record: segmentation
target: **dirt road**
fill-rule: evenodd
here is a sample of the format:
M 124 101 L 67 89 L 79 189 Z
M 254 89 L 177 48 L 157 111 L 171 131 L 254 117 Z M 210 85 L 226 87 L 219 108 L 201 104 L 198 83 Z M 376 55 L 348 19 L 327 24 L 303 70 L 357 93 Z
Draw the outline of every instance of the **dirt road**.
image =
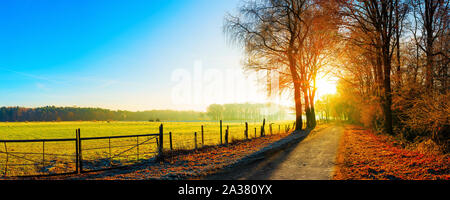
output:
M 283 150 L 261 160 L 238 168 L 229 172 L 216 174 L 205 178 L 211 180 L 328 180 L 332 178 L 339 141 L 344 131 L 344 127 L 335 126 L 331 126 L 319 131 L 313 131 L 303 140 Z

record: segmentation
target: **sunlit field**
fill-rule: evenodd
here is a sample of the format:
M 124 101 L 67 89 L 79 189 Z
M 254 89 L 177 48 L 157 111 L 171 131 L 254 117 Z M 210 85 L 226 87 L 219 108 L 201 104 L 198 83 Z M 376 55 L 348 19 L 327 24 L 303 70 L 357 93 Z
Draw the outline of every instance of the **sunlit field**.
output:
M 4 122 L 0 123 L 0 140 L 17 140 L 40 139 L 50 139 L 75 138 L 75 129 L 81 129 L 81 137 L 97 137 L 108 136 L 133 135 L 159 133 L 159 127 L 162 123 L 164 135 L 168 135 L 171 131 L 174 143 L 191 143 L 188 138 L 193 140 L 195 131 L 200 137 L 202 124 L 204 128 L 204 133 L 207 138 L 205 142 L 213 144 L 220 141 L 220 122 L 105 122 L 100 122 Z M 230 130 L 229 139 L 244 139 L 245 122 L 225 122 L 223 124 L 223 135 L 228 125 Z M 278 133 L 278 129 L 284 129 L 286 124 L 292 126 L 293 122 L 289 121 L 280 121 L 274 122 L 266 121 L 266 130 L 268 130 L 269 124 L 274 123 L 273 128 L 273 133 Z M 258 135 L 263 122 L 249 122 L 249 136 L 254 138 L 254 129 L 257 128 Z
M 284 1 L 262 0 L 182 1 L 85 1 L 67 0 L 58 1 L 0 1 L 0 105 L 0 179 L 81 179 L 124 180 L 135 179 L 276 180 L 329 180 L 336 171 L 340 171 L 335 179 L 349 180 L 450 179 L 450 109 L 449 0 L 294 0 Z
M 0 140 L 23 140 L 75 138 L 75 130 L 80 128 L 81 138 L 92 137 L 98 137 L 153 134 L 159 133 L 159 126 L 163 123 L 164 141 L 164 151 L 170 150 L 169 132 L 172 132 L 172 150 L 187 150 L 196 148 L 195 141 L 197 141 L 197 148 L 220 144 L 220 122 L 104 122 L 100 122 L 10 122 L 0 123 Z M 75 167 L 75 141 L 60 142 L 0 143 L 0 151 L 12 153 L 8 157 L 4 154 L 0 154 L 0 175 L 21 175 L 74 172 Z M 115 139 L 87 140 L 82 142 L 84 169 L 94 169 L 100 167 L 108 167 L 115 164 L 120 165 L 148 159 L 154 157 L 157 151 L 156 136 L 137 137 Z M 237 122 L 223 122 L 222 139 L 225 144 L 225 131 L 229 126 L 229 142 L 245 139 L 245 123 Z M 266 135 L 270 135 L 270 124 L 272 124 L 272 134 L 284 133 L 287 126 L 292 127 L 294 122 L 288 121 L 281 121 L 273 122 L 267 121 L 265 127 Z M 249 138 L 260 137 L 262 122 L 257 123 L 249 123 Z M 202 141 L 201 128 L 203 124 L 203 139 Z M 197 139 L 194 138 L 197 131 Z M 139 143 L 139 149 L 135 148 Z

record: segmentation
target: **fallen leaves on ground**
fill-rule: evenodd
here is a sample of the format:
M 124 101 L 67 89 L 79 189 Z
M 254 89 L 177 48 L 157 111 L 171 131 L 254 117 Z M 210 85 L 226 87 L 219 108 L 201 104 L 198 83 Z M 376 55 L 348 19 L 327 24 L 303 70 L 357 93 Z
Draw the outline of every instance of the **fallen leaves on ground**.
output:
M 348 126 L 341 140 L 337 158 L 337 164 L 334 176 L 334 179 L 341 180 L 449 180 L 450 176 L 450 157 L 448 155 L 440 155 L 424 154 L 417 151 L 404 149 L 396 145 L 394 140 L 388 136 L 374 133 L 356 126 Z

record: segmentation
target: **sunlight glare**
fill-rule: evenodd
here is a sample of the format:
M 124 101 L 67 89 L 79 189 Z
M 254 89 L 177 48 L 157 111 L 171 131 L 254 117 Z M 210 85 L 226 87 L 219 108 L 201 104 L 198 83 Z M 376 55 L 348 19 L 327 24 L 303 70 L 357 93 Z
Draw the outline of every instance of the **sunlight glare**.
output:
M 327 75 L 323 76 L 318 76 L 316 82 L 317 92 L 317 96 L 316 100 L 320 100 L 324 95 L 329 94 L 335 94 L 336 92 L 336 80 L 333 80 L 333 78 Z

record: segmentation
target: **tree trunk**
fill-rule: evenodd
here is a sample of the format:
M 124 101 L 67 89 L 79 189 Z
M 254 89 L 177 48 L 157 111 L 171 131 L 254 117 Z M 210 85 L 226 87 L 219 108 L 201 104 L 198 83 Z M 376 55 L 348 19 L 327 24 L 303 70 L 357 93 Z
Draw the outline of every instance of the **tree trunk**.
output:
M 402 85 L 401 65 L 400 48 L 400 21 L 399 17 L 400 17 L 399 13 L 399 9 L 398 0 L 395 1 L 396 23 L 395 31 L 396 33 L 396 42 L 397 46 L 396 50 L 397 64 L 397 73 L 396 73 L 398 81 L 398 88 L 400 89 Z
M 312 128 L 315 128 L 317 124 L 316 119 L 314 105 L 313 103 L 310 109 L 311 119 L 311 124 Z
M 301 87 L 300 82 L 300 78 L 297 72 L 296 67 L 296 63 L 294 58 L 291 53 L 288 53 L 288 57 L 291 75 L 293 80 L 294 90 L 294 95 L 296 115 L 296 122 L 297 126 L 295 128 L 296 132 L 302 130 L 302 124 L 303 126 L 302 119 L 302 111 L 301 94 L 301 90 L 300 92 Z
M 310 108 L 311 118 L 311 122 L 312 128 L 315 128 L 317 124 L 316 120 L 315 107 L 314 98 L 315 100 L 316 89 L 315 84 L 316 86 L 315 79 L 314 80 L 314 89 L 313 87 L 312 92 L 310 88 L 310 95 L 309 93 L 310 103 Z
M 377 56 L 377 60 L 375 68 L 376 69 L 375 72 L 376 78 L 375 76 L 376 84 L 376 95 L 381 96 L 382 93 L 381 90 L 383 83 L 383 78 L 382 63 L 381 56 L 382 58 L 382 53 L 377 50 L 378 55 Z
M 307 122 L 306 120 L 306 126 L 307 124 L 306 128 L 312 128 L 311 125 L 311 115 L 310 104 L 307 90 L 304 85 L 303 90 L 303 92 L 305 104 L 305 112 L 306 118 Z
M 301 100 L 300 87 L 295 84 L 294 85 L 294 97 L 295 101 L 296 117 L 296 122 L 297 126 L 295 128 L 296 131 L 298 131 L 302 130 L 303 127 L 301 126 L 303 125 L 302 118 L 302 105 Z
M 383 103 L 383 107 L 385 122 L 385 131 L 389 134 L 393 135 L 392 111 L 391 107 L 392 103 L 391 79 L 390 77 L 391 67 L 391 60 L 389 52 L 389 46 L 390 45 L 386 44 L 383 50 L 384 70 L 384 92 Z
M 425 11 L 424 25 L 426 37 L 426 57 L 427 57 L 425 81 L 427 91 L 431 92 L 433 88 L 433 41 L 433 22 L 435 9 L 433 1 L 429 0 L 425 0 Z

